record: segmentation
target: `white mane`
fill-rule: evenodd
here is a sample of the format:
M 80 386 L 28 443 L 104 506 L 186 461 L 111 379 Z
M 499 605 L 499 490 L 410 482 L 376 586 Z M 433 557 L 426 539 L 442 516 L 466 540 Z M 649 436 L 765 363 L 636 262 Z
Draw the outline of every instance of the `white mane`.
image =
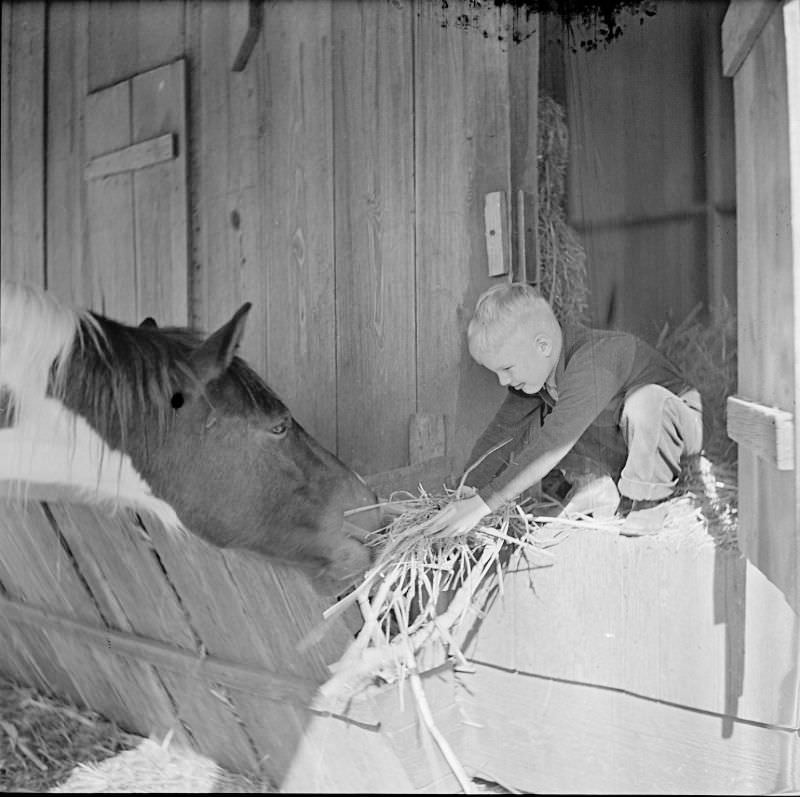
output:
M 52 295 L 30 285 L 1 281 L 0 286 L 0 410 L 6 403 L 6 417 L 13 419 L 13 426 L 0 426 L 0 495 L 24 500 L 32 487 L 40 498 L 51 488 L 58 497 L 63 497 L 64 487 L 79 500 L 113 510 L 126 507 L 157 517 L 167 528 L 183 528 L 173 508 L 153 494 L 126 454 L 111 449 L 83 418 L 68 410 L 60 401 L 71 355 L 75 346 L 99 345 L 103 337 L 100 325 L 88 311 L 69 308 Z M 54 376 L 49 397 L 47 392 L 52 372 Z M 93 339 L 85 341 L 82 332 Z

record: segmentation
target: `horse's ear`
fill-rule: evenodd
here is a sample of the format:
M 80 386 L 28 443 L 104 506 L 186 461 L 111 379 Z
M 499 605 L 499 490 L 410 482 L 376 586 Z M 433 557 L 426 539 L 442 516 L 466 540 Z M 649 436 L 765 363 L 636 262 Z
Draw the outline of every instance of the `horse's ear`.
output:
M 149 328 L 156 328 L 158 327 L 157 323 L 153 317 L 149 316 L 143 320 L 139 325 L 140 327 Z
M 205 383 L 218 377 L 228 368 L 236 353 L 243 335 L 247 315 L 252 305 L 248 302 L 243 305 L 228 322 L 207 338 L 192 355 L 192 362 L 199 378 Z

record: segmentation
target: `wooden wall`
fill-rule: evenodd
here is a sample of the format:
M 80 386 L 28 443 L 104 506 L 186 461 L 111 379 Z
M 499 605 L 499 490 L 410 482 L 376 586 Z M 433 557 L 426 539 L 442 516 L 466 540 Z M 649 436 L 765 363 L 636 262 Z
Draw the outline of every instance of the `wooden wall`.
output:
M 483 217 L 484 194 L 534 187 L 538 38 L 508 46 L 509 10 L 473 11 L 470 25 L 455 24 L 462 7 L 423 0 L 273 0 L 255 4 L 236 2 L 143 2 L 3 3 L 2 122 L 2 274 L 47 285 L 61 295 L 132 323 L 152 314 L 161 323 L 189 323 L 211 331 L 246 301 L 253 302 L 243 353 L 280 393 L 306 428 L 357 470 L 371 474 L 409 464 L 409 422 L 419 413 L 444 421 L 448 454 L 461 461 L 502 397 L 502 389 L 468 357 L 463 334 L 477 295 L 489 284 Z M 171 161 L 89 179 L 85 166 L 99 155 L 170 133 L 177 148 Z M 232 68 L 248 32 L 253 8 L 261 14 L 257 38 L 242 70 Z M 150 82 L 151 93 L 138 96 L 135 87 Z M 166 80 L 155 69 L 169 66 L 173 74 Z

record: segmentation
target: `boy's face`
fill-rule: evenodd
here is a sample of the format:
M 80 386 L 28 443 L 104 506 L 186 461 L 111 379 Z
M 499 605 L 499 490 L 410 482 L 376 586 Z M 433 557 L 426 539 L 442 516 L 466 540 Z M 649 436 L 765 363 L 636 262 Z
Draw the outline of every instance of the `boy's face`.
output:
M 537 393 L 543 386 L 556 365 L 557 357 L 556 349 L 551 338 L 543 334 L 532 336 L 530 331 L 523 326 L 514 330 L 494 348 L 486 351 L 471 351 L 473 357 L 477 362 L 495 373 L 501 386 L 510 386 L 529 394 Z

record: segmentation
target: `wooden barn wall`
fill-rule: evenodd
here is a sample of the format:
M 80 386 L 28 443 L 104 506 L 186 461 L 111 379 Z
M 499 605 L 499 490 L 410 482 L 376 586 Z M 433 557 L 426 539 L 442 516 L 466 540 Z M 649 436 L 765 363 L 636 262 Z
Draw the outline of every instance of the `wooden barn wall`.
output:
M 656 4 L 656 14 L 640 23 L 636 17 L 623 14 L 624 33 L 608 47 L 602 44 L 592 51 L 580 47 L 578 35 L 573 48 L 553 43 L 561 36 L 557 26 L 549 28 L 542 47 L 551 54 L 543 61 L 543 89 L 566 104 L 570 146 L 567 195 L 569 219 L 578 232 L 587 251 L 593 320 L 600 325 L 610 323 L 655 340 L 666 321 L 679 324 L 699 302 L 717 313 L 726 301 L 736 309 L 736 254 L 734 134 L 732 82 L 722 75 L 720 31 L 728 0 L 713 0 L 701 3 L 679 0 Z
M 490 374 L 470 361 L 463 336 L 476 296 L 498 278 L 488 276 L 483 210 L 486 192 L 534 188 L 538 37 L 508 45 L 509 9 L 474 11 L 467 26 L 455 19 L 470 6 L 417 0 L 399 3 L 368 0 L 280 0 L 254 4 L 262 12 L 257 39 L 242 70 L 232 69 L 250 25 L 250 3 L 232 2 L 3 3 L 2 84 L 2 273 L 48 286 L 66 298 L 136 323 L 151 314 L 161 323 L 186 323 L 212 331 L 245 302 L 253 302 L 242 353 L 279 393 L 310 432 L 362 473 L 377 473 L 409 464 L 409 425 L 415 416 L 433 417 L 431 452 L 441 448 L 436 429 L 445 429 L 448 454 L 460 465 L 503 394 Z M 147 72 L 184 60 L 184 84 L 166 92 L 185 108 L 171 108 L 179 158 L 185 159 L 185 185 L 142 188 L 145 172 L 86 180 L 85 165 L 103 149 L 126 145 L 122 138 L 97 141 L 121 122 L 120 112 L 100 110 L 107 97 Z M 174 284 L 164 287 L 164 240 L 184 237 L 187 263 L 172 262 Z M 186 221 L 162 211 L 172 190 L 186 192 Z M 164 131 L 138 128 L 131 106 L 131 143 Z M 535 31 L 536 18 L 524 20 L 526 32 Z

